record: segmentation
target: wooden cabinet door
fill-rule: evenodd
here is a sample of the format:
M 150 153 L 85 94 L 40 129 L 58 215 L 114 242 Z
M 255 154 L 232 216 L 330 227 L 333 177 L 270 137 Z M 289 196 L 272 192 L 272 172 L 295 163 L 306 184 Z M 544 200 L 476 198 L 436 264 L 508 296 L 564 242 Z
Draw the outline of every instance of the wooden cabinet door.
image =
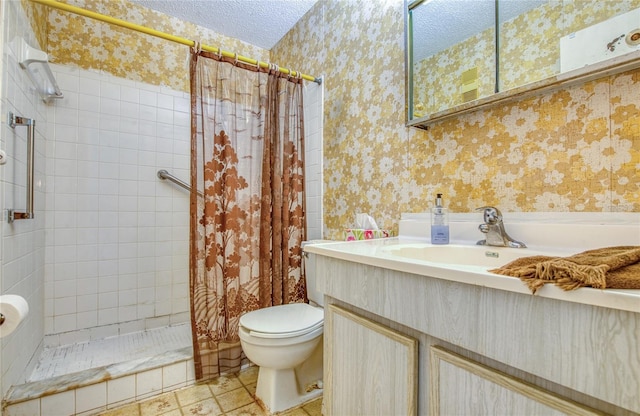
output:
M 596 415 L 600 413 L 530 384 L 437 346 L 432 346 L 430 350 L 430 416 L 447 415 L 543 415 L 547 416 L 564 415 Z
M 325 364 L 324 415 L 372 415 L 413 415 L 417 414 L 418 344 L 416 340 L 361 316 L 334 305 L 330 305 L 326 308 L 325 323 Z

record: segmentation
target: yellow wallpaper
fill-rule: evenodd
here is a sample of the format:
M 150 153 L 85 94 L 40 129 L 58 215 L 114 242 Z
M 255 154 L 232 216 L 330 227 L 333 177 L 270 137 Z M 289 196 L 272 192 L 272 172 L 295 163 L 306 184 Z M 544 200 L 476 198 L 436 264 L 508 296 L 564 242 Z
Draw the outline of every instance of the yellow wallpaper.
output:
M 408 205 L 402 206 L 403 197 L 397 194 L 405 182 L 403 177 L 406 165 L 406 147 L 408 131 L 404 126 L 404 48 L 402 3 L 379 0 L 364 2 L 356 0 L 321 0 L 272 51 L 272 60 L 282 62 L 317 76 L 324 75 L 324 201 L 326 237 L 341 238 L 341 229 L 354 225 L 355 213 L 366 212 L 373 214 L 381 227 L 396 227 L 400 212 L 408 210 Z
M 592 1 L 570 2 L 548 2 L 500 24 L 500 50 L 499 56 L 500 92 L 544 79 L 557 74 L 560 67 L 560 46 L 559 39 L 568 34 L 634 9 L 640 7 L 640 0 L 618 0 L 614 2 Z M 460 77 L 462 71 L 474 67 L 478 67 L 479 81 L 479 98 L 493 94 L 495 81 L 494 64 L 494 43 L 495 31 L 490 29 L 459 43 L 448 49 L 417 62 L 414 74 L 414 119 L 428 114 L 444 110 L 463 103 L 460 91 L 461 84 Z
M 629 95 L 640 88 L 638 83 L 640 71 L 625 74 L 588 83 L 583 86 L 564 90 L 436 124 L 424 142 L 412 143 L 412 177 L 417 178 L 418 187 L 433 192 L 437 189 L 450 196 L 452 211 L 457 212 L 469 212 L 477 207 L 488 204 L 501 206 L 513 211 L 640 211 L 639 179 L 638 174 L 640 145 L 638 103 Z M 445 144 L 431 138 L 439 136 L 448 138 Z
M 489 96 L 495 92 L 495 29 L 489 29 L 467 39 L 443 51 L 426 58 L 416 64 L 414 74 L 414 119 L 433 113 L 448 109 L 465 102 L 461 93 L 462 82 L 461 77 L 463 72 L 473 68 L 477 68 L 478 80 L 478 98 Z
M 53 63 L 76 66 L 86 69 L 101 70 L 116 76 L 155 85 L 163 85 L 178 90 L 188 91 L 188 74 L 187 67 L 188 47 L 116 26 L 55 9 L 49 8 L 47 24 L 48 52 Z M 205 44 L 259 60 L 269 61 L 269 51 L 263 49 L 195 25 L 145 8 L 125 0 L 74 0 L 65 2 L 89 10 L 192 40 L 198 40 Z
M 640 7 L 640 0 L 630 0 L 598 1 L 548 2 L 502 24 L 500 28 L 500 71 L 501 91 L 543 79 L 558 73 L 560 66 L 560 58 L 559 39 L 571 33 Z
M 562 29 L 563 21 L 561 17 L 563 12 L 563 6 L 561 2 L 548 2 L 516 17 L 500 24 L 500 52 L 499 62 L 500 90 L 503 91 L 553 76 L 559 72 L 560 65 L 559 56 L 560 38 L 570 31 Z
M 32 30 L 34 31 L 36 38 L 39 44 L 39 48 L 46 51 L 47 47 L 47 39 L 46 35 L 47 21 L 47 9 L 46 7 L 32 2 L 28 0 L 21 0 L 21 4 L 27 17 L 31 23 Z M 32 45 L 35 47 L 38 45 Z
M 396 229 L 401 212 L 424 212 L 432 205 L 436 192 L 442 192 L 453 212 L 467 212 L 487 204 L 498 206 L 504 211 L 556 211 L 571 212 L 640 211 L 640 69 L 482 111 L 478 111 L 434 124 L 428 131 L 406 128 L 404 124 L 404 71 L 402 2 L 341 0 L 322 0 L 272 51 L 273 59 L 304 71 L 325 76 L 324 185 L 325 238 L 339 238 L 344 227 L 352 226 L 356 212 L 369 212 L 383 227 Z

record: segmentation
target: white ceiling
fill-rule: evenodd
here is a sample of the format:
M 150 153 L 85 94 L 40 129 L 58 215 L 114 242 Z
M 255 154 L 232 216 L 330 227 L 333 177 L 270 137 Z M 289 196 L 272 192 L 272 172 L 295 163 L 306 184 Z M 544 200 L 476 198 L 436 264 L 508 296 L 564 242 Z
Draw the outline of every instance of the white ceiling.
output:
M 304 15 L 318 0 L 131 0 L 132 2 L 148 8 L 212 30 L 218 33 L 270 50 Z

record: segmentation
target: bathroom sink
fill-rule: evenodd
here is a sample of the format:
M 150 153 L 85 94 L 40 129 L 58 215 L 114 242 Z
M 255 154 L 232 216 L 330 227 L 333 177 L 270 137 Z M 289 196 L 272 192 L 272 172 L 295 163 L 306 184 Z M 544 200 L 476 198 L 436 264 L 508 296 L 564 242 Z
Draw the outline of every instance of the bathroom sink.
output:
M 551 256 L 557 256 L 562 254 L 538 251 L 525 248 L 514 248 L 473 245 L 457 245 L 453 244 L 447 245 L 413 244 L 408 244 L 389 248 L 388 253 L 391 255 L 409 259 L 448 264 L 477 266 L 489 268 L 499 267 L 521 257 L 540 255 Z

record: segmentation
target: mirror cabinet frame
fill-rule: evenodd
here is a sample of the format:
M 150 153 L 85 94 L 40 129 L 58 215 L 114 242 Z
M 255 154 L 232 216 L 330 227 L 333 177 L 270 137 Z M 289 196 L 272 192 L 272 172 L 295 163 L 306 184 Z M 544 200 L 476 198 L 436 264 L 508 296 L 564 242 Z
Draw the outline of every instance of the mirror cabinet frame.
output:
M 562 88 L 630 70 L 640 67 L 640 50 L 592 64 L 520 86 L 503 91 L 498 91 L 491 95 L 483 97 L 430 114 L 417 118 L 412 117 L 414 113 L 413 46 L 413 24 L 410 11 L 426 0 L 404 1 L 405 37 L 405 94 L 406 126 L 419 128 L 427 130 L 430 124 L 470 112 L 488 108 L 507 103 L 540 93 Z M 499 58 L 500 54 L 498 41 L 499 33 L 498 9 L 500 0 L 496 0 L 496 18 L 495 22 L 496 38 L 495 63 L 496 89 L 499 84 Z

